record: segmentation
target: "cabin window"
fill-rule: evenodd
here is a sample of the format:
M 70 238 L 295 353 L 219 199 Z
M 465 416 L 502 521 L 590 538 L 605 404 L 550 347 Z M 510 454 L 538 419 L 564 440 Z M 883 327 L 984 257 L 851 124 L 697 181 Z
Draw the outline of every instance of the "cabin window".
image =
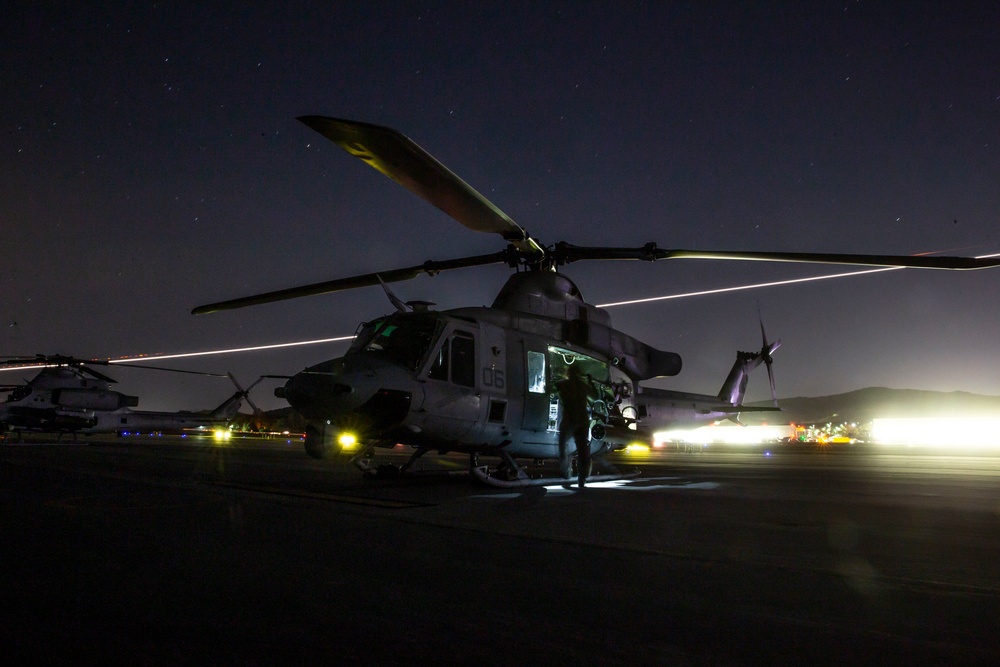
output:
M 546 393 L 545 354 L 540 352 L 532 351 L 527 351 L 527 369 L 528 391 L 532 393 Z

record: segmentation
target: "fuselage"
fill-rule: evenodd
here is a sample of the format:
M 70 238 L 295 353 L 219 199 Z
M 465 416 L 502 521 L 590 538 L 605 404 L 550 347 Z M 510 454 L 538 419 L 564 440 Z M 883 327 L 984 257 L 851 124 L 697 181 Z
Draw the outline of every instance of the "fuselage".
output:
M 571 364 L 578 364 L 598 383 L 631 394 L 631 380 L 603 354 L 562 341 L 565 323 L 557 319 L 485 308 L 467 308 L 443 312 L 398 313 L 365 325 L 346 356 L 305 369 L 276 392 L 307 418 L 316 433 L 324 433 L 328 442 L 347 431 L 366 441 L 407 444 L 439 451 L 506 451 L 517 457 L 549 458 L 557 451 L 560 407 L 552 386 Z
M 716 396 L 683 395 L 684 405 L 655 390 L 638 390 L 640 380 L 677 374 L 682 364 L 678 355 L 655 349 L 611 327 L 607 313 L 585 302 L 570 280 L 556 273 L 515 273 L 491 306 L 438 311 L 397 312 L 363 325 L 345 356 L 314 365 L 297 374 L 275 392 L 308 420 L 306 450 L 319 458 L 339 451 L 345 441 L 389 446 L 399 443 L 429 450 L 492 453 L 506 452 L 514 457 L 546 459 L 557 455 L 561 406 L 553 386 L 576 364 L 593 384 L 599 397 L 593 406 L 594 420 L 604 428 L 593 431 L 592 451 L 620 447 L 633 440 L 652 440 L 652 432 L 679 423 L 696 423 L 710 418 L 726 403 Z

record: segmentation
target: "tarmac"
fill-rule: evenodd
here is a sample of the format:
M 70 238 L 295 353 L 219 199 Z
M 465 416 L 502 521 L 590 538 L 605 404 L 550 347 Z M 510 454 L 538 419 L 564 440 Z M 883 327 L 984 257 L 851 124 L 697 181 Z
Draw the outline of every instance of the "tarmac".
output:
M 51 445 L 0 445 L 0 530 L 3 557 L 0 622 L 7 664 L 172 664 L 521 664 L 722 665 L 795 664 L 999 664 L 1000 646 L 994 631 L 1000 612 L 1000 457 L 933 455 L 859 447 L 832 449 L 778 447 L 722 452 L 662 452 L 614 461 L 620 468 L 641 470 L 638 478 L 579 488 L 569 484 L 509 491 L 478 485 L 465 473 L 467 458 L 426 456 L 410 479 L 369 480 L 343 462 L 310 460 L 297 440 L 234 440 L 222 446 L 210 440 L 162 438 Z M 401 463 L 404 453 L 385 457 Z

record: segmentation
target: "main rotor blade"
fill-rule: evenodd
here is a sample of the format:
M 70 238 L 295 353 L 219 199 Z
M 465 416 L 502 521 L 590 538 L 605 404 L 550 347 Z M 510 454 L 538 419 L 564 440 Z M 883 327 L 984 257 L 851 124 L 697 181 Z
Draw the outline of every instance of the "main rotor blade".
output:
M 117 383 L 117 380 L 97 371 L 90 366 L 97 365 L 109 366 L 108 360 L 94 359 L 85 360 L 63 355 L 47 355 L 39 354 L 32 358 L 11 358 L 0 361 L 0 367 L 12 366 L 18 368 L 29 368 L 36 367 L 40 369 L 48 368 L 69 367 L 74 368 L 99 380 L 110 383 Z
M 119 361 L 111 360 L 109 363 L 122 367 L 178 373 L 196 375 L 210 377 L 227 377 L 226 374 L 206 372 L 156 366 L 152 366 L 136 362 L 141 362 L 141 358 L 137 358 L 135 362 Z
M 97 371 L 89 366 L 81 364 L 69 364 L 69 365 L 77 368 L 82 372 L 90 375 L 95 378 L 108 383 L 117 383 L 118 381 L 111 377 Z M 101 362 L 92 362 L 96 364 Z
M 196 307 L 190 312 L 197 315 L 296 298 L 335 292 L 350 289 L 412 279 L 423 272 L 432 275 L 447 270 L 498 263 L 508 263 L 509 253 L 505 250 L 496 253 L 442 261 L 428 261 L 421 265 L 406 268 L 349 277 L 219 302 Z
M 944 256 L 914 256 L 854 254 L 738 251 L 711 251 L 658 248 L 654 242 L 639 248 L 601 247 L 583 247 L 559 242 L 553 252 L 556 263 L 562 264 L 583 260 L 636 260 L 651 261 L 675 259 L 701 259 L 836 264 L 959 270 L 973 270 L 1000 266 L 1000 256 L 979 258 Z
M 482 195 L 406 136 L 391 128 L 355 121 L 310 115 L 299 117 L 300 121 L 329 139 L 352 155 L 360 159 L 441 210 L 465 226 L 475 231 L 500 234 L 522 253 L 542 258 L 546 253 L 520 226 Z

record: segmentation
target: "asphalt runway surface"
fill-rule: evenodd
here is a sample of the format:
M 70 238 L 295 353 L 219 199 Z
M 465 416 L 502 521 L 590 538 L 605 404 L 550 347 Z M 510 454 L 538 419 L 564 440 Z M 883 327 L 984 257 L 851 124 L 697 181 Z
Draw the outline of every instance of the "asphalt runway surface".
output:
M 1000 664 L 1000 595 L 1000 457 L 889 454 L 858 446 L 841 450 L 778 447 L 740 452 L 667 452 L 615 463 L 642 471 L 637 479 L 579 489 L 560 485 L 510 491 L 478 485 L 464 474 L 465 458 L 421 461 L 426 472 L 408 479 L 368 481 L 354 468 L 306 457 L 299 442 L 235 440 L 223 447 L 206 440 L 165 439 L 76 445 L 0 445 L 0 535 L 3 541 L 1 632 L 7 664 L 403 664 L 826 664 Z

